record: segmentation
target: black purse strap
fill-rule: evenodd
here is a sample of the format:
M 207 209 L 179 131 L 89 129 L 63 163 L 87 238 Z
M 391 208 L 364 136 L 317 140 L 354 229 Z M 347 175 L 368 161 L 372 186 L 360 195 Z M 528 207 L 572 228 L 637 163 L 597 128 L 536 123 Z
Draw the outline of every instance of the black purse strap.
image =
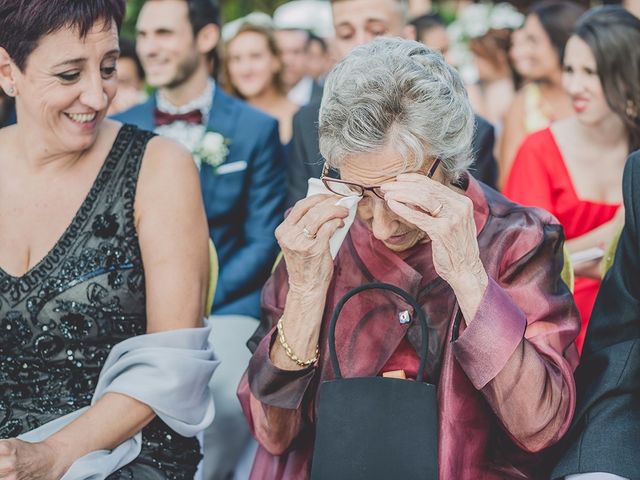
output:
M 333 313 L 330 323 L 328 339 L 330 357 L 333 370 L 336 378 L 341 379 L 342 375 L 335 347 L 335 330 L 338 318 L 342 309 L 348 300 L 357 294 L 366 290 L 379 289 L 390 291 L 401 297 L 412 306 L 417 314 L 421 325 L 422 341 L 420 352 L 420 362 L 417 377 L 417 381 L 423 381 L 427 358 L 428 346 L 428 338 L 426 317 L 424 311 L 413 296 L 404 290 L 394 285 L 383 283 L 369 283 L 354 288 L 345 294 L 338 302 Z

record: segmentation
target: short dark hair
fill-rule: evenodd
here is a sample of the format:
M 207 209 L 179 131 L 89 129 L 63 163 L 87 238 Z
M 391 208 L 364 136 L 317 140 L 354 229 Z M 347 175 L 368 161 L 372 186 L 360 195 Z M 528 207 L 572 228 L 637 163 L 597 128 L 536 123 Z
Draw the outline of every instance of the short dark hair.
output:
M 325 55 L 328 51 L 328 45 L 324 38 L 318 36 L 311 32 L 310 31 L 306 42 L 306 49 L 308 50 L 313 43 L 317 43 L 319 44 L 322 51 Z
M 435 28 L 445 28 L 445 24 L 442 18 L 436 13 L 430 13 L 417 17 L 410 22 L 410 25 L 414 26 L 416 35 L 416 40 L 419 42 L 423 35 Z
M 610 5 L 596 8 L 585 14 L 579 21 L 574 33 L 588 45 L 596 61 L 598 74 L 609 107 L 621 118 L 629 134 L 631 151 L 640 148 L 640 49 L 640 20 L 621 6 Z
M 217 0 L 184 0 L 188 8 L 188 18 L 193 30 L 194 35 L 197 35 L 206 25 L 213 24 L 220 26 L 220 11 L 218 5 Z M 149 1 L 160 1 L 158 0 L 146 0 Z
M 216 0 L 186 0 L 188 5 L 189 14 L 189 18 L 195 34 L 196 34 L 205 26 L 209 24 L 214 24 L 220 27 L 220 11 Z
M 579 18 L 585 13 L 586 9 L 582 6 L 572 1 L 564 0 L 548 0 L 536 3 L 529 10 L 528 15 L 535 15 L 539 20 L 543 28 L 548 36 L 555 51 L 557 52 L 560 64 L 561 64 L 564 57 L 564 52 L 566 44 L 572 33 Z
M 206 25 L 213 24 L 220 27 L 220 11 L 217 0 L 184 0 L 188 8 L 188 19 L 192 27 L 194 38 Z M 220 58 L 216 47 L 211 51 L 207 55 L 210 65 L 211 74 L 216 77 L 220 68 L 221 64 Z M 162 1 L 160 0 L 145 0 L 148 1 Z
M 36 49 L 41 38 L 65 28 L 77 29 L 81 38 L 85 37 L 96 23 L 100 21 L 104 22 L 105 28 L 109 28 L 113 21 L 120 30 L 125 10 L 125 0 L 0 0 L 0 46 L 4 48 L 20 70 L 24 70 L 29 56 Z
M 136 47 L 135 42 L 129 39 L 125 38 L 119 38 L 120 55 L 120 59 L 130 59 L 134 62 L 138 76 L 141 80 L 145 80 L 145 72 L 136 51 Z

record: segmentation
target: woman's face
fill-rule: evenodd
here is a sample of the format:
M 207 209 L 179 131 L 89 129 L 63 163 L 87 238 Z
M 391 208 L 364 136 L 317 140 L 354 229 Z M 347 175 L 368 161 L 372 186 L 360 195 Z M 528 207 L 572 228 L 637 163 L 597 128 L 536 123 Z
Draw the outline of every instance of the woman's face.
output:
M 83 151 L 92 146 L 96 139 L 99 127 L 117 90 L 116 62 L 119 54 L 118 34 L 114 24 L 107 29 L 99 21 L 82 40 L 77 31 L 66 28 L 43 37 L 38 46 L 29 56 L 23 72 L 13 67 L 17 95 L 16 99 L 19 123 L 25 126 L 35 138 L 42 139 L 49 154 L 63 154 Z
M 229 43 L 227 50 L 230 80 L 233 85 L 244 98 L 252 98 L 265 92 L 272 84 L 274 75 L 280 67 L 280 63 L 270 50 L 266 38 L 258 32 L 242 32 Z
M 384 243 L 386 247 L 395 252 L 402 252 L 427 239 L 427 234 L 414 225 L 407 222 L 391 211 L 386 202 L 368 190 L 358 205 L 358 217 L 366 223 L 376 238 Z M 340 170 L 341 178 L 347 181 L 354 182 L 364 185 L 379 185 L 389 182 L 393 182 L 403 166 L 403 157 L 391 147 L 388 146 L 378 153 L 364 153 L 351 156 L 344 161 Z M 439 169 L 432 179 L 443 181 Z M 430 163 L 426 165 L 425 172 L 429 168 Z
M 552 44 L 537 15 L 531 14 L 526 19 L 523 29 L 525 36 L 525 45 L 522 53 L 523 59 L 528 66 L 528 77 L 532 80 L 545 80 L 561 72 L 560 60 L 557 53 Z
M 573 107 L 580 121 L 588 123 L 597 123 L 614 114 L 607 102 L 598 72 L 596 59 L 587 43 L 577 36 L 572 36 L 568 41 L 565 51 L 563 81 L 563 86 L 571 98 Z
M 509 56 L 513 66 L 517 73 L 526 79 L 530 79 L 531 64 L 529 50 L 529 46 L 524 29 L 522 28 L 514 31 L 511 38 L 511 47 L 509 51 Z
M 140 77 L 137 65 L 134 59 L 128 57 L 126 58 L 120 58 L 117 63 L 118 86 L 121 88 L 132 89 L 140 91 L 144 89 L 144 79 Z

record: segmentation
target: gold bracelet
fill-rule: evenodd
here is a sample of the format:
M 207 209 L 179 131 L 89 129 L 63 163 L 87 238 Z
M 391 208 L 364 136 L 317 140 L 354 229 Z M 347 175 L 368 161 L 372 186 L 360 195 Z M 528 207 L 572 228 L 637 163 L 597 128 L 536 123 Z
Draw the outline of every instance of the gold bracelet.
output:
M 278 336 L 279 342 L 283 348 L 287 356 L 298 365 L 302 367 L 307 367 L 313 364 L 318 360 L 319 356 L 319 349 L 317 344 L 316 348 L 314 357 L 308 360 L 304 361 L 299 358 L 292 350 L 288 344 L 285 338 L 283 326 L 283 317 L 281 317 L 277 324 Z

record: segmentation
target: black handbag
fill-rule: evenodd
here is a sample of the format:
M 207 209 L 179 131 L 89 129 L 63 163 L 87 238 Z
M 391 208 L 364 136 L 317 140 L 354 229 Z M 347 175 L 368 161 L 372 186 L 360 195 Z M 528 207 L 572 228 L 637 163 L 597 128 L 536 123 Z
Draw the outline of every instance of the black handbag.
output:
M 388 290 L 398 295 L 412 305 L 421 325 L 422 341 L 417 379 L 422 379 L 426 364 L 428 343 L 425 313 L 415 299 L 408 293 L 393 285 L 381 283 L 371 283 L 351 289 L 337 304 L 331 320 L 328 338 L 330 358 L 336 379 L 322 382 L 319 393 L 315 443 L 311 475 L 311 480 L 432 480 L 438 478 L 438 423 L 436 386 L 419 381 L 380 377 L 342 378 L 335 347 L 335 330 L 338 317 L 345 303 L 353 296 L 365 290 L 376 289 Z

